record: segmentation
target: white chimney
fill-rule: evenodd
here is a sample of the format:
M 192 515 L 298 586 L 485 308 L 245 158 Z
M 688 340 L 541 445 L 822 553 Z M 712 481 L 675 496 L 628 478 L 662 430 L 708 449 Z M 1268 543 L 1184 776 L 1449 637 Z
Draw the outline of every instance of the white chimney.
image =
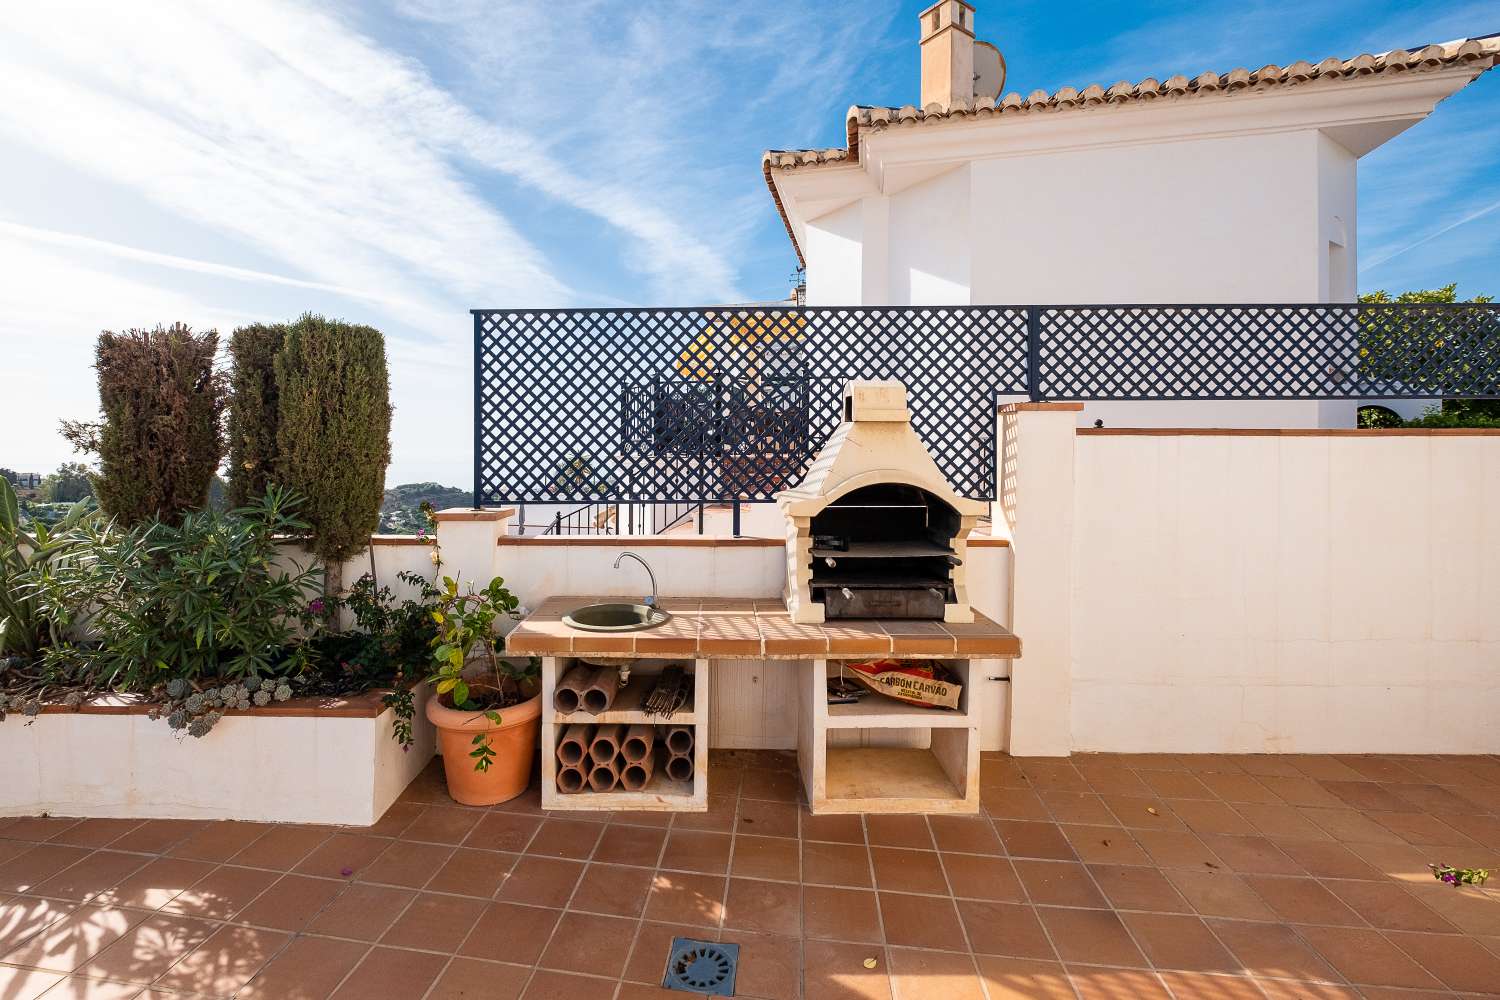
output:
M 997 48 L 987 42 L 976 42 L 974 32 L 975 8 L 962 0 L 939 0 L 920 14 L 921 80 L 920 102 L 923 108 L 936 104 L 945 109 L 961 104 L 972 104 L 976 97 L 998 98 L 1004 83 L 1005 63 Z

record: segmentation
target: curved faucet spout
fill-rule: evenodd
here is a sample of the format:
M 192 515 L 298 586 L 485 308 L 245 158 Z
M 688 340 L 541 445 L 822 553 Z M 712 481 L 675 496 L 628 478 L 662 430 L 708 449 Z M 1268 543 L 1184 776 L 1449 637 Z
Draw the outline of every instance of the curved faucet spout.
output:
M 614 568 L 619 569 L 622 561 L 628 557 L 639 563 L 646 571 L 650 580 L 651 588 L 651 595 L 645 599 L 646 606 L 655 607 L 657 603 L 658 592 L 656 579 L 650 566 L 643 558 L 633 551 L 623 551 L 615 561 Z

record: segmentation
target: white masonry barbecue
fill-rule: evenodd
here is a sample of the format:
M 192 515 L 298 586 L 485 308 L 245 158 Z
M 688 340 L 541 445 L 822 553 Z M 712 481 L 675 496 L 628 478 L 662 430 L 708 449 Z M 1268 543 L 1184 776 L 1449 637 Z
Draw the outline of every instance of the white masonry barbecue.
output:
M 988 503 L 956 495 L 911 426 L 906 389 L 897 381 L 850 381 L 843 392 L 843 419 L 815 460 L 802 483 L 777 495 L 777 503 L 787 519 L 787 578 L 785 598 L 794 623 L 813 624 L 841 618 L 932 619 L 958 623 L 975 621 L 966 586 L 967 540 Z

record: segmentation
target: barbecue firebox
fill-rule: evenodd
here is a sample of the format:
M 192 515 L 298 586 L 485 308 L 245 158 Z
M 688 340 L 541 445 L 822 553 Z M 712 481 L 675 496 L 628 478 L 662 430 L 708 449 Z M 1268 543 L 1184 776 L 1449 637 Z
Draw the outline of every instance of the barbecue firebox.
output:
M 967 539 L 988 504 L 956 495 L 910 425 L 905 386 L 895 381 L 852 381 L 845 387 L 843 418 L 800 485 L 777 495 L 777 502 L 787 518 L 787 604 L 795 623 L 815 623 L 841 618 L 938 619 L 950 622 L 973 622 L 966 584 Z

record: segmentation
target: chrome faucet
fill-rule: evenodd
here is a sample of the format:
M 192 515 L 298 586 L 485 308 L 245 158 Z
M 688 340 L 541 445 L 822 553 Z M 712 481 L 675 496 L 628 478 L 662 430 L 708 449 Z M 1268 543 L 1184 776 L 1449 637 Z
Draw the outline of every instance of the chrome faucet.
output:
M 646 571 L 650 579 L 652 594 L 643 600 L 648 607 L 655 607 L 657 603 L 657 585 L 653 571 L 643 558 L 631 551 L 623 551 L 615 562 L 613 568 L 619 569 L 622 561 L 627 557 L 633 559 L 641 565 Z

